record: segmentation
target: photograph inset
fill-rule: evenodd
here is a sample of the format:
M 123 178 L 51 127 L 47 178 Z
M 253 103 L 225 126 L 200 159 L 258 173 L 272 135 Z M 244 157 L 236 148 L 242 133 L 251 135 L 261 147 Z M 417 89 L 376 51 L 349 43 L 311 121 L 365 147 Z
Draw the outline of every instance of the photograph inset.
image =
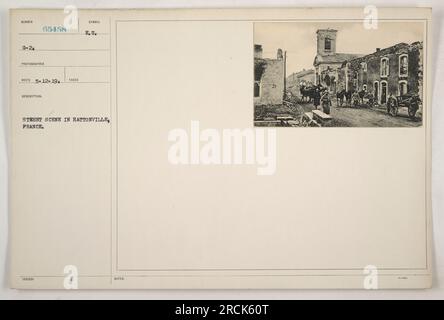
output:
M 321 23 L 303 22 L 265 22 L 254 24 L 254 126 L 278 127 L 282 126 L 295 127 L 413 127 L 422 125 L 423 99 L 423 52 L 424 24 L 420 22 L 379 22 L 376 29 L 366 29 L 362 22 Z

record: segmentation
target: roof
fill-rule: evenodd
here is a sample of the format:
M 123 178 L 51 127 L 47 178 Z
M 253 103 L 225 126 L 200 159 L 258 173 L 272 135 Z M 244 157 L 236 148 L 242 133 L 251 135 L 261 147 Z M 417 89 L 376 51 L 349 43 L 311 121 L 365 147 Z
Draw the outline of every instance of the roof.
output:
M 422 42 L 418 41 L 411 44 L 410 45 L 406 43 L 399 43 L 389 47 L 382 49 L 379 50 L 361 57 L 358 57 L 349 61 L 352 64 L 357 64 L 362 62 L 369 58 L 374 57 L 381 57 L 398 51 L 406 50 L 406 53 L 409 49 L 421 47 L 422 46 Z M 345 61 L 344 60 L 343 66 L 345 65 Z
M 326 29 L 319 29 L 315 32 L 317 33 L 322 32 L 337 32 L 337 31 L 336 29 L 328 28 Z
M 309 74 L 313 74 L 314 73 L 314 69 L 307 69 L 309 70 L 304 70 L 296 73 L 297 78 L 298 77 L 302 77 Z
M 363 56 L 362 54 L 358 54 L 340 53 L 335 53 L 337 54 L 325 55 L 320 55 L 318 54 L 315 58 L 314 64 L 325 63 L 342 63 L 342 62 L 358 58 Z
M 314 69 L 306 69 L 308 70 L 303 70 L 296 72 L 292 73 L 288 76 L 289 78 L 292 77 L 302 77 L 310 74 L 314 74 L 315 73 Z

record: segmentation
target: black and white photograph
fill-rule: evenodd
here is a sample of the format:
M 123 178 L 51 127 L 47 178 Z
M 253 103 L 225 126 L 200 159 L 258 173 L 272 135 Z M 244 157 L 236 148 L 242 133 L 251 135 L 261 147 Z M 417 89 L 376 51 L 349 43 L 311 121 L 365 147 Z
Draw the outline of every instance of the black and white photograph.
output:
M 263 22 L 254 24 L 254 126 L 261 127 L 415 127 L 422 125 L 423 109 L 424 32 L 425 28 L 424 22 L 412 21 L 380 21 L 376 26 L 369 26 L 364 22 L 303 22 Z

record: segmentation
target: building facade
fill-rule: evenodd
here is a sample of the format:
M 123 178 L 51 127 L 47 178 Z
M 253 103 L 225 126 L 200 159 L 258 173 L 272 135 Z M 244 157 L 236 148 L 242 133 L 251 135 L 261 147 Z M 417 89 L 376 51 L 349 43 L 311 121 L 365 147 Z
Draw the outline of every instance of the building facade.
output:
M 254 47 L 254 105 L 278 105 L 283 103 L 283 99 L 285 86 L 285 64 L 283 52 L 281 49 L 277 49 L 276 59 L 263 58 L 263 51 L 261 45 L 255 44 Z
M 422 42 L 416 42 L 411 44 L 400 43 L 390 47 L 382 49 L 377 49 L 374 53 L 366 55 L 362 57 L 348 61 L 344 61 L 339 71 L 339 75 L 341 86 L 344 90 L 359 91 L 366 90 L 367 92 L 372 93 L 380 104 L 386 103 L 389 96 L 392 95 L 397 96 L 411 94 L 419 95 L 422 100 L 423 58 L 423 49 Z

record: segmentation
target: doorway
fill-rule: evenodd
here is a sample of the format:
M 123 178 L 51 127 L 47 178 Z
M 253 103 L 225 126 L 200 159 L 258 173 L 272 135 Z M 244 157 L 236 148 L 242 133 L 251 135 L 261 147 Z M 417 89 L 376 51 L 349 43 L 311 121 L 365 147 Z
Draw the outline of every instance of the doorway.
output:
M 374 83 L 374 97 L 375 101 L 379 101 L 379 84 L 376 80 Z
M 381 104 L 383 104 L 387 102 L 387 82 L 381 82 Z

